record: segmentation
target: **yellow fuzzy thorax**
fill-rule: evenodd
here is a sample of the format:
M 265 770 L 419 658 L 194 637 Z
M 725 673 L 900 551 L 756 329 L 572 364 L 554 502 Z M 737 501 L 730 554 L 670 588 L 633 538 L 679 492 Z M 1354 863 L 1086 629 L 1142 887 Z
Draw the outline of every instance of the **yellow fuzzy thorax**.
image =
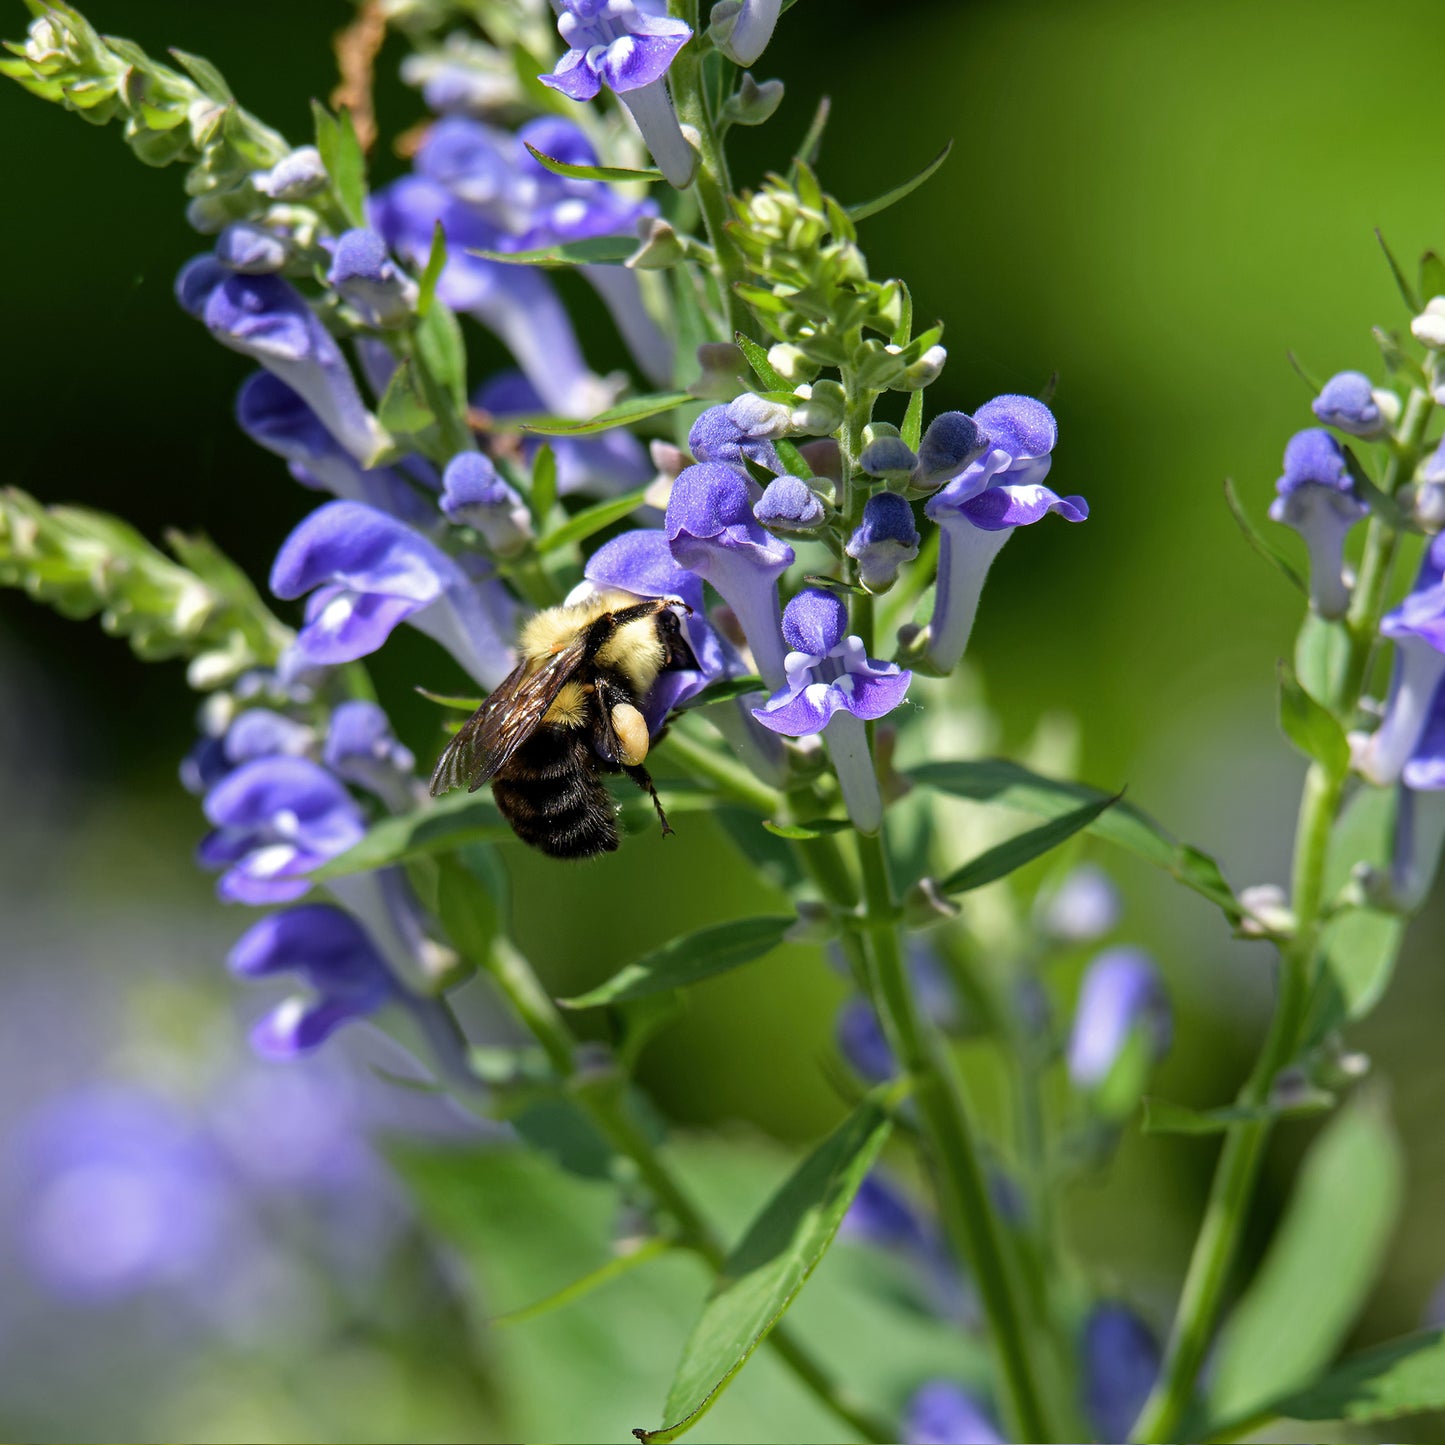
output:
M 531 672 L 568 646 L 579 632 L 606 615 L 648 600 L 618 589 L 608 589 L 572 605 L 549 608 L 535 614 L 525 623 L 519 638 L 519 648 Z M 654 617 L 646 617 L 618 628 L 595 655 L 596 666 L 618 673 L 626 680 L 639 700 L 650 691 L 667 656 Z M 585 702 L 580 685 L 569 683 L 549 711 L 548 720 L 566 725 L 585 716 Z

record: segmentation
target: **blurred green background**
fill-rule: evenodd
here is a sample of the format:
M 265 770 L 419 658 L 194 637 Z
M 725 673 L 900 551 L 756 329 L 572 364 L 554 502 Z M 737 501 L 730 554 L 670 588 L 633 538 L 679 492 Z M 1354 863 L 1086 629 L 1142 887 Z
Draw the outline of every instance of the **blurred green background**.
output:
M 1037 391 L 1058 372 L 1055 486 L 1090 499 L 1087 526 L 1043 525 L 1015 538 L 992 573 L 972 647 L 1009 751 L 1021 748 L 1045 714 L 1078 719 L 1085 779 L 1118 788 L 1223 862 L 1232 883 L 1283 882 L 1301 767 L 1273 726 L 1273 662 L 1290 649 L 1297 599 L 1246 547 L 1222 502 L 1221 480 L 1231 475 L 1254 513 L 1264 512 L 1285 438 L 1312 420 L 1287 348 L 1320 377 L 1350 366 L 1382 374 L 1368 329 L 1407 321 L 1371 229 L 1407 259 L 1445 240 L 1437 75 L 1445 12 L 1434 0 L 1404 0 L 1363 14 L 1341 0 L 1235 0 L 1212 4 L 801 0 L 758 69 L 787 79 L 785 107 L 769 127 L 737 137 L 742 181 L 784 162 L 822 92 L 835 99 L 821 175 L 846 202 L 884 191 L 954 137 L 954 155 L 935 181 L 862 230 L 874 274 L 906 277 L 921 317 L 946 321 L 949 367 L 928 405 L 971 409 L 999 391 Z M 312 500 L 234 428 L 230 402 L 247 363 L 215 346 L 171 301 L 171 277 L 198 245 L 183 223 L 179 172 L 144 170 L 118 141 L 6 83 L 0 90 L 5 166 L 4 480 L 38 496 L 116 509 L 156 537 L 164 526 L 205 529 L 257 576 Z M 64 988 L 86 989 L 95 964 L 141 976 L 157 966 L 153 935 L 133 925 L 173 909 L 167 976 L 177 988 L 228 997 L 219 959 L 244 919 L 222 911 L 188 857 L 203 825 L 174 772 L 191 739 L 192 701 L 177 667 L 141 667 L 119 643 L 0 593 L 0 809 L 7 820 L 0 907 L 29 925 L 8 936 L 15 970 L 57 986 L 43 1025 L 62 1054 L 73 1015 Z M 650 1049 L 644 1074 L 664 1111 L 684 1125 L 736 1123 L 789 1143 L 816 1137 L 840 1110 L 821 1068 L 841 987 L 814 951 L 794 949 L 696 991 L 686 1018 Z M 679 839 L 634 839 L 617 859 L 567 873 L 520 858 L 531 950 L 558 989 L 603 977 L 628 954 L 679 929 L 748 908 L 753 883 L 699 817 Z M 1445 1141 L 1436 1124 L 1445 1064 L 1437 1039 L 1445 1003 L 1437 901 L 1414 926 L 1390 999 L 1356 1036 L 1389 1087 L 1409 1158 L 1409 1199 L 1383 1281 L 1358 1332 L 1360 1342 L 1411 1329 L 1445 1266 Z M 1191 1105 L 1224 1102 L 1251 1059 L 1270 991 L 1266 951 L 1234 943 L 1208 907 L 1109 855 L 1128 895 L 1123 935 L 1157 953 L 1177 1004 L 1177 1043 L 1158 1090 Z M 330 39 L 348 5 L 92 0 L 90 19 L 157 52 L 173 44 L 215 60 L 245 104 L 295 139 L 307 133 L 307 100 L 334 84 Z M 1214 1154 L 1209 1142 L 1130 1138 L 1111 1177 L 1076 1190 L 1067 1212 L 1079 1249 L 1163 1321 L 1191 1239 Z M 376 669 L 401 731 L 424 757 L 435 747 L 435 715 L 409 688 L 455 681 L 430 643 L 408 637 Z M 1310 1129 L 1294 1125 L 1274 1143 L 1253 1248 L 1261 1247 Z M 75 1399 L 28 1402 L 15 1416 L 32 1438 L 105 1430 Z M 420 118 L 420 101 L 397 82 L 395 42 L 383 54 L 378 100 L 384 135 Z M 625 890 L 655 900 L 632 931 L 594 921 Z M 604 334 L 586 344 L 599 370 L 620 360 Z M 23 7 L 6 3 L 7 35 L 24 30 Z M 78 918 L 105 947 L 74 944 Z M 489 363 L 474 331 L 473 375 Z M 376 180 L 404 164 L 379 154 Z

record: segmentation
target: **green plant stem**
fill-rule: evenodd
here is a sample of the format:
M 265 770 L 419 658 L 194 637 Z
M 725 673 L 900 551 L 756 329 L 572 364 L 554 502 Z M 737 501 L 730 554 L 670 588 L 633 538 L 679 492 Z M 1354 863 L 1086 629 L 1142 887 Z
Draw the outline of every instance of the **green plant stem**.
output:
M 1027 1328 L 1010 1268 L 1013 1254 L 993 1207 L 959 1083 L 936 1038 L 928 1030 L 916 1006 L 904 962 L 886 856 L 881 837 L 858 836 L 858 845 L 871 950 L 879 999 L 892 1044 L 914 1085 L 914 1098 L 930 1146 L 945 1225 L 970 1270 L 988 1316 L 990 1340 L 998 1362 L 1002 1398 L 1009 1438 L 1031 1441 L 1052 1440 L 1035 1375 Z
M 1201 1229 L 1192 1254 L 1162 1371 L 1135 1427 L 1133 1438 L 1144 1443 L 1176 1440 L 1211 1339 L 1248 1213 L 1270 1129 L 1267 1119 L 1232 1126 L 1221 1150 Z M 1300 1044 L 1316 972 L 1325 866 L 1331 832 L 1341 803 L 1344 779 L 1314 762 L 1307 773 L 1296 832 L 1292 882 L 1295 935 L 1281 953 L 1278 1002 L 1262 1052 L 1238 1099 L 1245 1108 L 1267 1105 L 1274 1079 L 1292 1060 Z M 1335 715 L 1348 722 L 1366 684 L 1398 552 L 1398 535 L 1377 516 L 1371 520 L 1345 626 L 1346 652 L 1327 701 Z M 1381 488 L 1390 495 L 1414 472 L 1431 414 L 1431 399 L 1418 389 L 1409 398 Z
M 680 122 L 695 128 L 699 161 L 692 187 L 715 257 L 732 331 L 753 335 L 754 328 L 747 308 L 732 288 L 747 279 L 747 266 L 729 228 L 732 216 L 729 200 L 731 186 L 725 151 L 704 91 L 702 40 L 704 31 L 699 0 L 673 0 L 670 10 L 693 28 L 694 38 L 677 53 L 669 70 L 668 83 Z
M 717 1236 L 626 1107 L 626 1082 L 620 1078 L 589 1079 L 579 1074 L 575 1040 L 564 1019 L 524 955 L 507 938 L 498 937 L 485 960 L 487 971 L 530 1032 L 536 1037 L 559 1075 L 573 1086 L 573 1096 L 619 1153 L 632 1163 L 644 1184 L 684 1231 L 683 1244 L 699 1255 L 715 1273 L 722 1270 L 727 1254 Z M 801 1343 L 781 1324 L 768 1335 L 768 1344 L 804 1387 L 866 1442 L 888 1442 L 897 1432 L 841 1389 Z
M 691 776 L 713 784 L 725 798 L 751 811 L 770 816 L 776 814 L 782 796 L 732 759 L 693 737 L 678 724 L 672 724 L 661 745 L 664 755 L 672 759 Z

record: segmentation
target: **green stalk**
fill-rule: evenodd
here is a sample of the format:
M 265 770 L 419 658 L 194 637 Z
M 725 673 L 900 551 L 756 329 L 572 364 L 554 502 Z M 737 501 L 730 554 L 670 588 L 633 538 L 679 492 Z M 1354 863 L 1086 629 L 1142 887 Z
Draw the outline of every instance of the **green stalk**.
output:
M 698 1254 L 716 1274 L 722 1272 L 727 1253 L 719 1238 L 628 1111 L 623 1080 L 614 1087 L 578 1081 L 575 1038 L 525 956 L 505 937 L 496 940 L 483 963 L 519 1018 L 539 1042 L 562 1079 L 580 1083 L 572 1095 L 621 1155 L 629 1160 L 661 1206 L 677 1221 L 685 1235 L 678 1243 Z M 897 1432 L 836 1384 L 800 1341 L 780 1324 L 767 1336 L 767 1343 L 807 1390 L 861 1438 L 869 1442 L 890 1442 Z
M 668 84 L 680 122 L 695 128 L 699 161 L 692 187 L 713 250 L 728 310 L 730 330 L 754 334 L 748 310 L 733 288 L 747 279 L 747 266 L 728 226 L 733 218 L 729 202 L 731 186 L 725 152 L 704 91 L 702 68 L 702 40 L 705 28 L 701 20 L 699 0 L 672 0 L 670 12 L 690 25 L 695 37 L 676 54 L 668 73 Z
M 1186 1277 L 1162 1371 L 1135 1427 L 1132 1438 L 1146 1443 L 1176 1439 L 1214 1331 L 1271 1130 L 1268 1119 L 1234 1125 L 1226 1136 Z M 1278 1002 L 1262 1052 L 1238 1099 L 1245 1108 L 1267 1105 L 1274 1079 L 1292 1060 L 1300 1044 L 1316 967 L 1325 866 L 1330 837 L 1341 803 L 1344 779 L 1314 762 L 1307 773 L 1297 825 L 1292 878 L 1295 935 L 1281 953 Z M 1371 520 L 1345 626 L 1347 645 L 1342 667 L 1327 700 L 1334 714 L 1346 722 L 1356 709 L 1366 683 L 1398 551 L 1398 535 L 1377 516 Z M 1414 473 L 1431 413 L 1431 399 L 1418 389 L 1409 398 L 1381 488 L 1390 495 Z
M 726 799 L 751 811 L 771 816 L 777 811 L 782 796 L 731 758 L 706 745 L 674 723 L 668 730 L 660 746 L 665 756 L 673 760 L 691 776 L 713 784 Z

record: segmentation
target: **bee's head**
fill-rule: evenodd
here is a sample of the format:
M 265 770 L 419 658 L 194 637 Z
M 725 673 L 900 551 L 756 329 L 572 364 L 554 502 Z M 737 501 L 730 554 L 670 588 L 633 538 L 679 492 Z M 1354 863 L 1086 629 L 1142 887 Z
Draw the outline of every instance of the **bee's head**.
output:
M 677 609 L 688 615 L 692 615 L 693 609 L 679 598 L 663 599 L 667 605 L 657 614 L 656 623 L 666 653 L 662 671 L 701 671 L 700 665 L 682 630 L 681 621 Z

